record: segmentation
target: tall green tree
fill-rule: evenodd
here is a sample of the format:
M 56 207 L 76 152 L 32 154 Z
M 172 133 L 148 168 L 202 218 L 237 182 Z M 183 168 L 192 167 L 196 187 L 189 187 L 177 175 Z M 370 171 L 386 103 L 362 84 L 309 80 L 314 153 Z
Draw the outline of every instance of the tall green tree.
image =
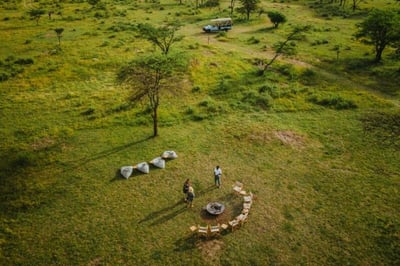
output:
M 169 54 L 167 55 L 154 53 L 146 56 L 139 57 L 120 69 L 117 75 L 117 80 L 118 84 L 131 90 L 131 96 L 129 100 L 134 104 L 143 101 L 147 100 L 148 106 L 151 111 L 151 117 L 153 121 L 153 137 L 158 136 L 158 110 L 161 102 L 162 94 L 165 92 L 175 92 L 179 90 L 179 78 L 186 68 L 187 58 L 181 54 Z
M 256 11 L 259 7 L 258 5 L 260 1 L 261 0 L 240 0 L 240 2 L 242 6 L 239 8 L 238 9 L 239 12 L 244 14 L 246 15 L 246 19 L 248 20 L 250 19 L 250 15 L 251 13 Z
M 154 27 L 153 25 L 147 23 L 138 25 L 138 30 L 141 36 L 156 46 L 160 48 L 161 52 L 166 56 L 170 50 L 171 46 L 178 41 L 182 40 L 183 36 L 177 36 L 176 33 L 181 26 L 176 22 L 171 24 L 158 27 Z
M 271 22 L 274 26 L 274 28 L 278 28 L 279 24 L 285 23 L 287 21 L 286 17 L 282 13 L 275 11 L 269 11 L 268 13 L 267 11 L 267 16 L 268 16 Z
M 373 9 L 368 15 L 361 23 L 357 25 L 358 31 L 355 36 L 363 42 L 367 44 L 373 45 L 375 50 L 375 62 L 381 62 L 383 52 L 387 46 L 391 45 L 395 45 L 400 39 L 400 15 L 393 11 L 389 10 L 385 10 Z

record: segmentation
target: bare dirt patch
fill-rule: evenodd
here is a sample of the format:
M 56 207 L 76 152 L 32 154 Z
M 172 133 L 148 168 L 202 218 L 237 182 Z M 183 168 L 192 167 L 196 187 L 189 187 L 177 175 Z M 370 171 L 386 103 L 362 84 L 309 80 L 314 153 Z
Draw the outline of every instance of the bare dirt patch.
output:
M 291 131 L 275 131 L 274 133 L 275 137 L 279 139 L 282 143 L 283 144 L 288 145 L 295 146 L 299 147 L 304 145 L 304 137 Z

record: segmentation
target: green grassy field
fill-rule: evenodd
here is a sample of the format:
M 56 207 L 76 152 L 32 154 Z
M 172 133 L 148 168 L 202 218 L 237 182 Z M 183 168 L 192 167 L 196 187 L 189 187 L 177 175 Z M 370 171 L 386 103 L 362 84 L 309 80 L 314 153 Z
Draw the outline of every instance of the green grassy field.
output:
M 400 63 L 392 48 L 386 48 L 382 64 L 372 64 L 373 48 L 354 40 L 356 26 L 370 8 L 399 8 L 395 1 L 369 1 L 360 3 L 360 9 L 353 14 L 348 6 L 345 16 L 334 16 L 315 1 L 261 1 L 263 10 L 276 10 L 285 14 L 289 21 L 275 30 L 265 14 L 252 14 L 249 22 L 234 13 L 234 28 L 226 34 L 204 34 L 201 29 L 211 18 L 229 16 L 229 1 L 221 1 L 220 7 L 195 9 L 195 2 L 161 1 L 103 1 L 103 5 L 93 9 L 86 1 L 27 1 L 4 1 L 0 7 L 0 224 L 0 265 L 398 265 L 400 261 L 400 203 L 399 74 Z M 188 71 L 181 79 L 179 94 L 162 96 L 159 136 L 152 139 L 152 120 L 143 110 L 143 105 L 132 106 L 127 100 L 130 92 L 117 86 L 114 79 L 119 68 L 136 57 L 155 49 L 134 31 L 136 24 L 146 22 L 158 25 L 176 19 L 183 23 L 179 33 L 185 37 L 171 49 L 187 53 L 190 60 Z M 225 222 L 241 213 L 241 199 L 232 192 L 234 181 L 243 181 L 245 190 L 254 192 L 255 197 L 248 221 L 238 230 L 225 232 L 218 238 L 200 239 L 190 232 L 189 226 L 218 222 L 205 216 L 202 209 L 208 202 L 216 200 L 225 203 L 227 210 L 219 222 Z M 257 60 L 267 60 L 273 56 L 273 44 L 284 39 L 294 25 L 313 25 L 302 41 L 295 42 L 298 53 L 294 56 L 281 56 L 263 76 L 257 75 Z M 154 159 L 166 150 L 175 150 L 179 157 L 166 163 L 166 169 L 151 168 L 149 174 L 134 173 L 127 181 L 119 175 L 120 167 Z M 186 208 L 181 190 L 186 177 L 192 180 L 196 195 L 193 208 Z M 32 6 L 55 11 L 51 19 L 44 15 L 37 26 L 27 13 Z M 218 163 L 224 172 L 222 189 L 214 189 L 212 170 Z M 64 28 L 60 48 L 54 28 Z M 334 49 L 337 45 L 341 47 L 339 59 Z

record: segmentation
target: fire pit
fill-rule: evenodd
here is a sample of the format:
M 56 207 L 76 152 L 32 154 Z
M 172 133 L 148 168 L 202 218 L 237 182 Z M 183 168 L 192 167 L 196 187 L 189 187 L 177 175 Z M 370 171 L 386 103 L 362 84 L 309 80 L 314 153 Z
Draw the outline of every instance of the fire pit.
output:
M 212 202 L 207 204 L 206 209 L 208 213 L 214 215 L 218 215 L 224 212 L 225 208 L 225 207 L 222 203 L 216 202 Z

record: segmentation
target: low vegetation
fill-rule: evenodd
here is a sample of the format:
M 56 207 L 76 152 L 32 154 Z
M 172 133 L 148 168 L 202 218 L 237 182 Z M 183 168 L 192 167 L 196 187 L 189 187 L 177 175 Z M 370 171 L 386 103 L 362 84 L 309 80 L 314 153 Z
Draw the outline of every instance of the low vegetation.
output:
M 345 1 L 287 0 L 277 1 L 159 1 L 97 0 L 33 1 L 7 0 L 0 3 L 0 181 L 0 265 L 7 265 L 393 265 L 400 265 L 400 204 L 398 189 L 400 184 L 399 105 L 400 59 L 396 27 L 378 59 L 366 21 L 379 9 L 394 15 L 390 21 L 396 25 L 399 12 L 398 0 Z M 235 181 L 242 182 L 246 190 L 255 193 L 254 201 L 247 223 L 237 231 L 225 231 L 219 238 L 200 239 L 188 230 L 191 225 L 224 222 L 241 212 L 241 200 L 231 192 Z M 129 179 L 121 178 L 120 167 L 152 160 L 166 150 L 175 150 L 179 158 L 167 161 L 165 170 L 151 167 L 149 174 L 134 173 Z M 232 17 L 234 23 L 231 31 L 207 34 L 201 31 L 213 18 Z M 202 209 L 209 201 L 225 202 L 226 211 L 219 221 L 203 215 Z M 191 179 L 196 195 L 193 208 L 187 208 L 183 201 L 182 186 L 187 177 Z M 119 82 L 122 70 L 134 66 L 136 77 L 123 86 Z M 212 170 L 218 163 L 223 172 L 221 189 L 214 189 Z M 157 88 L 157 129 L 155 133 L 154 107 L 148 93 Z M 178 64 L 150 64 L 145 62 L 164 62 L 170 57 L 186 69 L 178 71 Z M 164 78 L 147 74 L 146 70 L 163 70 Z M 292 39 L 287 39 L 298 27 L 308 30 Z M 272 22 L 268 14 L 281 14 L 279 21 Z

